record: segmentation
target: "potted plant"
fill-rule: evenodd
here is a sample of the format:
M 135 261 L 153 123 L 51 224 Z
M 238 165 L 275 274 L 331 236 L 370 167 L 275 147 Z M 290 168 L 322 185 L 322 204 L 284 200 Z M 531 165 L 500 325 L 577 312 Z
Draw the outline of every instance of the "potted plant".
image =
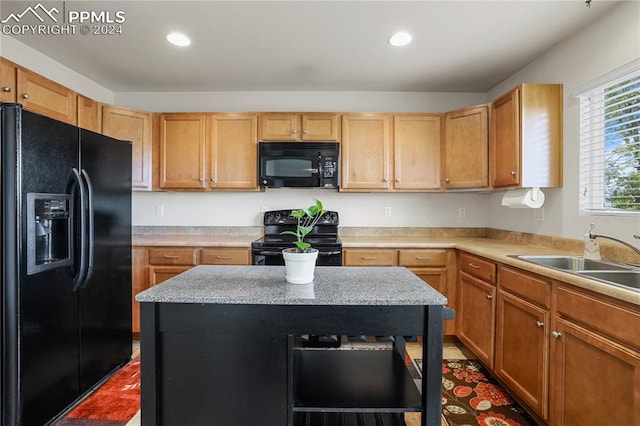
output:
M 310 243 L 304 241 L 305 236 L 309 233 L 326 212 L 323 208 L 322 201 L 316 200 L 314 204 L 306 208 L 291 211 L 292 216 L 297 219 L 296 231 L 283 231 L 282 234 L 291 235 L 297 238 L 295 242 L 296 247 L 288 248 L 283 250 L 283 255 L 285 263 L 286 277 L 287 282 L 294 284 L 305 284 L 313 282 L 316 261 L 318 256 L 318 250 L 312 247 Z

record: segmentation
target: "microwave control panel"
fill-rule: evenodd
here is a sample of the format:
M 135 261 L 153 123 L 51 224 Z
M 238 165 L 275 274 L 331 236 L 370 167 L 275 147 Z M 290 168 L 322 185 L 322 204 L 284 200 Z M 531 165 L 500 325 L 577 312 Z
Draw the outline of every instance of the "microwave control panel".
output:
M 329 158 L 325 158 L 323 161 L 323 178 L 333 178 L 337 168 L 336 165 L 337 165 L 336 161 L 333 160 Z

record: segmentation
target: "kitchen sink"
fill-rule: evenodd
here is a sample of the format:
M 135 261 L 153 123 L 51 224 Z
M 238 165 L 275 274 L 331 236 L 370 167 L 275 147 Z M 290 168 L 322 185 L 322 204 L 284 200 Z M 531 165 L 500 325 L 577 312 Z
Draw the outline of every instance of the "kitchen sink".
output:
M 581 256 L 555 255 L 514 255 L 513 257 L 540 265 L 573 272 L 578 271 L 628 271 L 634 268 L 630 266 L 600 260 L 586 259 Z
M 592 278 L 604 282 L 629 288 L 636 290 L 640 290 L 640 270 L 629 270 L 625 271 L 577 271 L 577 274 L 583 276 Z

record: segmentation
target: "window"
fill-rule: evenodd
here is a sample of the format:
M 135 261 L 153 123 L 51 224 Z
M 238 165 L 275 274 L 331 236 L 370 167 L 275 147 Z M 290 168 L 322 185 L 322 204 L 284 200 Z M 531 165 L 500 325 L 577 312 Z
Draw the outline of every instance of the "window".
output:
M 589 84 L 587 88 L 579 91 L 580 103 L 580 209 L 582 214 L 593 215 L 604 214 L 640 214 L 640 59 Z

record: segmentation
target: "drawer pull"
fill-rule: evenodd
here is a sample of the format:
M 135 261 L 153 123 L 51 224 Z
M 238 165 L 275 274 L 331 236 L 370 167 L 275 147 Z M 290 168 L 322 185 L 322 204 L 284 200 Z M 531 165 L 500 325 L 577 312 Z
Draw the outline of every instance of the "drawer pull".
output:
M 1 90 L 3 90 L 1 91 L 7 93 L 11 92 L 11 87 L 5 86 L 3 86 Z
M 544 323 L 540 321 L 536 321 L 536 327 L 538 328 L 542 328 L 544 325 Z
M 216 258 L 218 259 L 222 259 L 227 260 L 231 259 L 231 256 L 217 255 Z
M 23 93 L 21 96 L 21 98 L 26 99 L 28 100 L 30 97 L 31 96 L 27 93 Z
M 375 256 L 362 256 L 361 259 L 364 260 L 375 260 L 378 258 Z
M 472 264 L 474 263 L 469 263 L 468 266 L 475 269 L 480 269 L 480 266 L 478 265 Z
M 431 260 L 431 257 L 424 256 L 420 257 L 422 256 L 416 256 L 415 259 L 418 260 L 423 260 L 427 261 Z
M 167 259 L 179 259 L 179 256 L 177 255 L 171 255 L 165 254 L 163 257 Z
M 562 336 L 561 333 L 557 332 L 558 331 L 553 331 L 551 334 L 551 336 L 557 339 L 561 337 Z

